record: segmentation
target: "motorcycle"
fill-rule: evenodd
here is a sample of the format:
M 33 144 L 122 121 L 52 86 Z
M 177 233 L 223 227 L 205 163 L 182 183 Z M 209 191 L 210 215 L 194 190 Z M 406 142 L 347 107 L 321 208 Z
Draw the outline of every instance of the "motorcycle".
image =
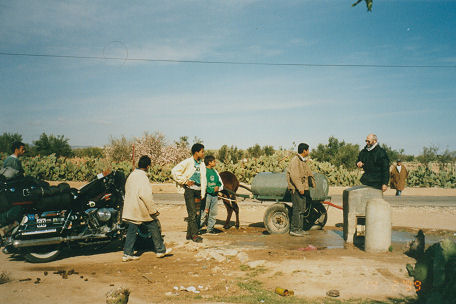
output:
M 28 262 L 41 263 L 52 261 L 58 258 L 66 247 L 97 246 L 108 244 L 115 240 L 121 240 L 125 238 L 126 228 L 121 219 L 121 213 L 123 205 L 125 186 L 125 176 L 122 171 L 114 171 L 105 175 L 99 173 L 98 178 L 79 189 L 70 189 L 63 194 L 59 194 L 34 202 L 27 202 L 22 206 L 26 212 L 19 223 L 6 238 L 3 252 L 22 255 Z M 38 188 L 31 190 L 37 192 L 44 190 Z

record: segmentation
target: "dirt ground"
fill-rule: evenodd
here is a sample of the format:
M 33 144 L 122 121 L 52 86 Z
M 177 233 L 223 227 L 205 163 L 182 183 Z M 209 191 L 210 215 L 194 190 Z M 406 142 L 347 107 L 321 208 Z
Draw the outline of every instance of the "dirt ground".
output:
M 31 264 L 18 257 L 13 257 L 0 253 L 0 272 L 6 273 L 11 281 L 0 285 L 0 303 L 106 303 L 105 294 L 116 287 L 128 287 L 131 292 L 129 303 L 277 303 L 285 299 L 273 293 L 277 286 L 293 290 L 295 295 L 286 299 L 290 303 L 311 303 L 318 301 L 332 303 L 326 293 L 332 289 L 339 290 L 341 302 L 351 299 L 359 299 L 354 302 L 370 299 L 400 303 L 399 299 L 416 296 L 413 282 L 404 267 L 408 263 L 414 263 L 413 259 L 403 254 L 405 242 L 394 242 L 392 252 L 379 254 L 367 253 L 357 247 L 344 245 L 340 224 L 342 220 L 342 211 L 330 207 L 328 222 L 323 231 L 312 231 L 309 236 L 298 238 L 287 235 L 269 235 L 263 225 L 263 217 L 266 205 L 244 205 L 240 204 L 241 229 L 221 229 L 226 215 L 224 206 L 219 204 L 219 213 L 216 227 L 223 232 L 216 235 L 203 235 L 204 243 L 198 244 L 185 240 L 186 223 L 184 219 L 186 212 L 184 205 L 166 204 L 159 205 L 161 223 L 166 245 L 173 248 L 173 255 L 158 260 L 153 252 L 144 252 L 138 261 L 121 262 L 122 244 L 113 244 L 97 251 L 77 250 L 67 250 L 60 260 L 43 264 Z M 456 207 L 393 207 L 393 230 L 416 233 L 417 228 L 424 228 L 426 234 L 436 237 L 453 236 L 456 229 Z M 66 278 L 56 273 L 62 270 L 75 272 Z

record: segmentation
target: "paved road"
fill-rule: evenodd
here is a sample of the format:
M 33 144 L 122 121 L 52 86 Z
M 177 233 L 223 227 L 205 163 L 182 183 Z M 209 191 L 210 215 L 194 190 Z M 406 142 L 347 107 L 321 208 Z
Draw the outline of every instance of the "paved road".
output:
M 403 196 L 399 197 L 391 196 L 385 196 L 384 199 L 389 202 L 392 206 L 396 207 L 405 206 L 421 206 L 444 207 L 456 207 L 456 196 Z M 154 198 L 160 203 L 183 204 L 184 199 L 182 194 L 154 194 Z M 333 195 L 331 201 L 336 204 L 342 206 L 342 195 Z M 258 201 L 251 200 L 247 200 L 242 204 L 258 204 Z M 266 204 L 270 204 L 272 202 L 263 202 Z

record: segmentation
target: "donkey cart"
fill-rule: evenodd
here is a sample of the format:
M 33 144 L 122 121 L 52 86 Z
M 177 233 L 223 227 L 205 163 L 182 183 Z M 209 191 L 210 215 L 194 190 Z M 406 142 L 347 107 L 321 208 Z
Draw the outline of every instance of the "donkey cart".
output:
M 235 194 L 243 198 L 252 198 L 261 202 L 266 201 L 275 201 L 275 203 L 269 206 L 266 210 L 264 216 L 264 224 L 269 233 L 274 234 L 281 234 L 289 232 L 292 207 L 291 206 L 291 196 L 290 192 L 287 188 L 287 182 L 286 173 L 282 172 L 280 173 L 264 172 L 256 175 L 253 180 L 250 189 L 246 188 L 253 194 L 249 195 Z M 327 208 L 323 204 L 331 205 L 337 207 L 329 202 L 330 197 L 328 195 L 329 185 L 327 177 L 320 173 L 313 173 L 316 182 L 316 186 L 310 188 L 311 202 L 307 204 L 307 208 L 301 217 L 303 230 L 315 230 L 322 229 L 327 221 Z

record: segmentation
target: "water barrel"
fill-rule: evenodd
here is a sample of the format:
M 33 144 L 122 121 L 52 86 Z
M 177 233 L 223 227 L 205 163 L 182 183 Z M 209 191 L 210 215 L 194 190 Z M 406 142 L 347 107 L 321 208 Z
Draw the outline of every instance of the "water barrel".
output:
M 287 177 L 285 172 L 263 172 L 257 174 L 252 181 L 251 189 L 255 198 L 259 200 L 272 200 L 289 202 L 291 199 L 288 189 Z M 310 193 L 312 200 L 318 201 L 325 200 L 327 197 L 329 189 L 329 182 L 325 175 L 315 172 L 313 173 L 316 183 L 316 187 L 310 188 Z

